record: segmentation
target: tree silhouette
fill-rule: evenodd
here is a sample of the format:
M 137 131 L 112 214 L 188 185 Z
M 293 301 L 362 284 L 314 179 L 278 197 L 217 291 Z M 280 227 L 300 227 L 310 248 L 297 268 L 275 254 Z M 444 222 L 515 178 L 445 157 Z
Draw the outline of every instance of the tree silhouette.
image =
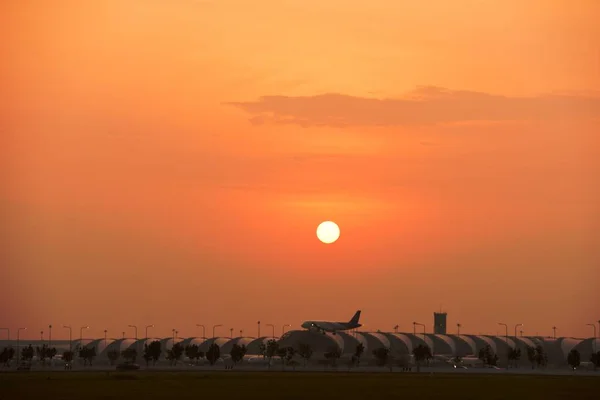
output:
M 91 367 L 92 363 L 93 360 L 96 355 L 96 351 L 95 347 L 87 348 L 89 347 L 82 347 L 81 349 L 80 347 L 78 354 L 80 358 L 84 360 L 84 365 L 85 367 L 88 363 Z
M 265 352 L 266 359 L 267 357 L 269 367 L 271 366 L 271 362 L 272 358 L 276 355 L 279 347 L 277 341 L 271 339 L 267 342 Z
M 12 347 L 10 348 L 4 348 L 2 352 L 0 354 L 0 363 L 2 363 L 4 367 L 8 367 L 10 366 L 10 362 L 14 357 L 15 351 Z
M 241 361 L 242 361 L 247 351 L 247 349 L 245 345 L 241 345 L 241 346 L 236 343 L 237 344 L 234 344 L 230 352 L 230 355 L 232 360 L 234 364 L 236 364 Z
M 376 364 L 378 366 L 385 366 L 388 361 L 389 354 L 390 350 L 388 348 L 382 347 L 381 348 L 375 349 L 372 353 L 375 358 Z
M 495 366 L 497 365 L 498 357 L 493 351 L 490 345 L 486 345 L 484 348 L 480 349 L 478 356 L 478 357 L 484 364 L 485 365 Z
M 162 353 L 161 342 L 159 341 L 152 341 L 148 346 L 149 355 L 150 355 L 153 362 L 154 366 L 158 360 L 159 360 Z
M 579 351 L 575 349 L 574 349 L 569 352 L 567 359 L 568 364 L 570 365 L 573 371 L 579 366 L 581 361 L 581 357 Z
M 529 361 L 531 364 L 532 369 L 535 369 L 536 361 L 537 357 L 536 350 L 535 348 L 531 346 L 527 346 L 526 353 L 527 351 L 527 357 Z
M 63 359 L 65 362 L 65 369 L 72 369 L 72 363 L 74 355 L 74 352 L 72 351 L 67 351 L 63 352 Z
M 199 345 L 193 344 L 191 345 L 187 345 L 185 348 L 185 355 L 192 361 L 196 360 L 195 361 L 197 365 L 199 359 L 201 358 L 201 353 L 203 356 L 203 354 L 200 350 Z
M 276 352 L 276 355 L 280 358 L 283 371 L 285 364 L 285 359 L 288 353 L 287 348 L 278 348 Z
M 266 357 L 266 344 L 262 341 L 259 346 L 259 354 L 263 356 L 263 361 Z
M 548 361 L 547 354 L 546 354 L 544 349 L 541 345 L 537 345 L 536 348 L 536 362 L 539 367 L 544 367 L 547 365 Z
M 216 362 L 220 357 L 220 348 L 216 343 L 212 343 L 206 353 L 206 357 L 212 367 Z
M 360 343 L 356 346 L 355 351 L 355 352 L 353 356 L 353 360 L 355 360 L 357 365 L 360 364 L 360 359 L 365 349 L 364 345 L 361 343 Z
M 131 347 L 126 349 L 121 352 L 121 357 L 125 359 L 127 363 L 135 363 L 137 356 L 137 350 L 134 348 L 132 348 Z
M 600 367 L 600 351 L 599 351 L 595 353 L 592 353 L 590 360 L 592 363 L 594 367 L 594 371 L 595 370 L 599 367 Z
M 182 344 L 180 343 L 175 343 L 171 348 L 167 350 L 166 359 L 169 360 L 171 365 L 175 366 L 184 353 L 184 349 Z
M 341 350 L 337 345 L 333 345 L 335 346 L 330 347 L 328 351 L 324 354 L 324 357 L 330 362 L 332 367 L 336 367 L 337 365 L 337 361 L 341 356 Z
M 298 353 L 303 360 L 305 368 L 308 361 L 312 356 L 313 352 L 312 348 L 309 344 L 305 343 L 299 343 L 298 346 Z
M 521 356 L 521 351 L 519 348 L 515 348 L 509 347 L 507 352 L 507 356 L 509 363 L 509 365 L 513 364 L 513 367 L 517 368 L 518 366 L 518 362 Z
M 120 355 L 119 351 L 115 349 L 114 349 L 107 352 L 107 358 L 109 359 L 110 365 L 114 365 Z
M 429 346 L 421 344 L 420 344 L 415 348 L 413 350 L 413 355 L 415 359 L 417 366 L 417 372 L 420 372 L 420 365 L 422 361 L 427 361 L 432 358 L 431 350 L 430 350 Z
M 34 355 L 34 350 L 32 346 L 30 345 L 22 349 L 21 350 L 21 359 L 24 361 L 30 362 L 32 359 Z
M 49 359 L 50 364 L 53 358 L 57 353 L 57 352 L 56 348 L 51 348 L 47 346 L 49 345 L 43 344 L 42 347 L 36 346 L 35 353 L 36 351 L 36 356 L 38 357 L 42 364 L 43 366 L 47 360 L 45 359 Z

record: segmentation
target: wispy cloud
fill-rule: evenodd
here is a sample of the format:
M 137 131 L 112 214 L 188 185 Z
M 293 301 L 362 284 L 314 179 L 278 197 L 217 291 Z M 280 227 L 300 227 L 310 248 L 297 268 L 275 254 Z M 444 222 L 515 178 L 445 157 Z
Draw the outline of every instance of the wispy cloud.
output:
M 400 98 L 379 99 L 331 93 L 311 96 L 263 96 L 256 101 L 226 103 L 246 111 L 251 115 L 250 120 L 253 124 L 275 123 L 284 124 L 295 124 L 303 126 L 395 126 L 426 125 L 475 121 L 506 121 L 551 120 L 570 118 L 597 118 L 600 114 L 600 95 L 596 94 L 558 93 L 524 97 L 505 96 L 481 92 L 452 90 L 438 87 L 426 86 L 420 87 Z

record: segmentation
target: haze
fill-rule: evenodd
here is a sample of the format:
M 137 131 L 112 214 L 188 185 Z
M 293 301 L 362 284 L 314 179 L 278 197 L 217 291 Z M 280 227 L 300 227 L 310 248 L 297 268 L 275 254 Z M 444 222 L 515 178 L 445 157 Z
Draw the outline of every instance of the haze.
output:
M 104 329 L 117 338 L 131 324 L 156 324 L 153 335 L 169 336 L 173 327 L 184 337 L 199 334 L 195 324 L 219 324 L 255 335 L 256 321 L 296 327 L 305 319 L 347 320 L 360 308 L 366 329 L 412 331 L 412 321 L 426 323 L 430 332 L 433 310 L 447 310 L 450 332 L 458 321 L 464 333 L 497 333 L 497 322 L 524 323 L 524 334 L 550 335 L 555 324 L 560 335 L 590 337 L 589 323 L 599 320 L 600 158 L 600 24 L 600 2 L 589 0 L 408 1 L 276 0 L 148 0 L 44 1 L 3 1 L 0 6 L 0 164 L 1 324 L 30 328 L 25 334 L 34 339 L 47 324 L 91 325 L 86 335 L 100 338 Z M 325 220 L 338 222 L 343 234 L 334 245 L 323 245 L 315 236 L 316 225 Z M 52 337 L 66 336 L 67 330 L 56 329 Z

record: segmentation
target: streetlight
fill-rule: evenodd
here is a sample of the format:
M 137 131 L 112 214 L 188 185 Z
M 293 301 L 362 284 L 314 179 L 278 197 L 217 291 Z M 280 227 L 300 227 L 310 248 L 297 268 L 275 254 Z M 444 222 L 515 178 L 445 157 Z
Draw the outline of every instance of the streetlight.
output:
M 50 325 L 52 324 L 48 325 L 49 331 L 49 347 L 51 347 L 51 337 L 52 329 L 52 325 Z
M 398 331 L 399 325 L 395 325 L 394 328 L 394 332 L 397 333 L 398 333 Z
M 293 325 L 289 324 L 284 324 L 282 327 L 282 336 L 284 335 L 285 331 L 285 327 L 290 327 Z
M 205 326 L 201 324 L 196 324 L 196 327 L 202 327 L 203 333 L 203 334 L 202 338 L 205 339 L 206 339 L 205 332 Z
M 89 329 L 89 326 L 84 326 L 80 328 L 80 341 L 82 342 L 83 337 L 82 334 L 84 333 L 82 333 L 84 329 Z
M 240 337 L 243 337 L 243 330 L 240 330 Z
M 522 338 L 523 336 L 523 330 L 520 330 L 520 334 Z
M 234 328 L 230 328 L 230 339 L 233 339 L 233 332 Z
M 508 325 L 505 323 L 499 323 L 497 324 L 505 326 L 506 332 L 506 336 L 505 334 L 507 341 L 508 339 Z M 507 343 L 508 345 L 508 340 Z
M 423 340 L 425 344 L 427 344 L 425 338 L 426 331 L 426 327 L 425 324 L 420 323 L 416 322 L 413 322 L 414 329 L 414 333 L 416 336 L 416 326 L 422 326 L 423 328 Z
M 257 338 L 260 338 L 260 326 L 261 322 L 259 321 L 257 321 L 258 327 L 258 334 Z
M 275 333 L 275 326 L 272 324 L 266 324 L 266 326 L 271 326 L 272 328 L 272 337 L 275 338 L 274 331 Z
M 7 332 L 7 340 L 10 341 L 10 329 L 8 328 L 0 328 L 0 330 L 6 330 Z
M 587 324 L 585 325 L 592 326 L 594 334 L 592 344 L 593 342 L 593 352 L 596 353 L 596 328 L 595 324 Z
M 213 325 L 212 332 L 213 330 L 213 334 L 212 336 L 214 340 L 215 337 L 215 330 L 217 327 L 221 327 L 223 325 L 221 324 L 216 324 L 218 325 Z
M 69 329 L 69 350 L 71 353 L 72 349 L 72 330 L 71 326 L 69 326 L 63 325 L 63 328 Z
M 107 329 L 105 329 L 104 332 L 104 341 L 105 347 L 106 349 L 107 341 Z
M 552 327 L 553 331 L 553 336 L 555 340 L 556 338 L 556 331 L 557 327 L 555 326 Z
M 457 323 L 457 336 L 460 336 L 460 330 L 461 324 L 459 323 Z
M 145 338 L 148 339 L 148 328 L 154 328 L 154 324 L 150 325 L 145 326 Z
M 135 339 L 136 341 L 138 337 L 137 332 L 137 326 L 133 325 L 128 325 L 128 327 L 134 328 L 135 332 Z
M 517 327 L 522 326 L 524 325 L 522 324 L 516 324 L 514 329 L 515 335 L 516 338 L 517 336 Z
M 176 330 L 174 327 L 172 330 L 173 343 L 173 347 L 174 346 L 176 338 Z
M 19 335 L 21 330 L 27 330 L 27 328 L 18 328 L 17 333 L 17 366 L 19 362 L 19 357 L 20 353 L 19 346 L 20 337 Z
M 124 341 L 125 337 L 125 333 L 127 332 L 123 331 L 122 332 L 122 338 Z
M 42 343 L 43 341 L 43 331 L 44 330 L 40 331 L 40 339 Z

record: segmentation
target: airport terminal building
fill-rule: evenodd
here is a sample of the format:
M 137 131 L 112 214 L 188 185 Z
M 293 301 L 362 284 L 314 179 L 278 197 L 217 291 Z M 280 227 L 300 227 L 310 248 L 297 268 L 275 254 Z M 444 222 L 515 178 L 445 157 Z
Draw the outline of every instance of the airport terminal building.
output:
M 600 350 L 600 341 L 592 338 L 587 339 L 535 337 L 522 337 L 461 334 L 455 335 L 436 333 L 402 333 L 353 331 L 349 332 L 324 333 L 305 330 L 292 330 L 277 339 L 269 336 L 257 338 L 248 337 L 184 338 L 156 338 L 132 339 L 128 338 L 114 339 L 78 339 L 71 342 L 63 340 L 50 342 L 52 347 L 56 347 L 59 355 L 71 347 L 74 351 L 82 346 L 96 348 L 95 364 L 108 364 L 108 354 L 112 349 L 121 352 L 129 348 L 137 349 L 139 363 L 142 359 L 144 345 L 154 341 L 161 341 L 162 359 L 175 342 L 185 346 L 195 344 L 205 353 L 213 342 L 219 346 L 222 358 L 227 358 L 234 344 L 245 345 L 247 349 L 246 359 L 250 361 L 263 359 L 260 348 L 270 340 L 277 340 L 279 347 L 292 347 L 297 351 L 301 344 L 309 345 L 313 353 L 308 363 L 315 364 L 323 363 L 326 359 L 325 354 L 333 349 L 338 349 L 341 354 L 339 362 L 349 361 L 356 352 L 357 346 L 362 343 L 364 350 L 360 358 L 361 365 L 369 365 L 375 363 L 374 350 L 387 348 L 392 358 L 410 357 L 414 349 L 421 344 L 427 345 L 433 356 L 430 362 L 436 364 L 448 364 L 457 357 L 466 358 L 477 361 L 480 350 L 489 346 L 492 352 L 498 356 L 498 365 L 502 367 L 507 366 L 509 349 L 521 349 L 521 357 L 517 363 L 520 368 L 532 368 L 527 356 L 527 348 L 541 346 L 547 355 L 547 368 L 563 368 L 567 366 L 567 356 L 573 348 L 579 351 L 582 362 L 590 360 L 592 353 Z M 35 348 L 49 341 L 39 341 L 21 340 L 18 346 L 22 348 L 30 345 Z M 0 340 L 0 350 L 6 347 L 16 348 L 17 340 Z

